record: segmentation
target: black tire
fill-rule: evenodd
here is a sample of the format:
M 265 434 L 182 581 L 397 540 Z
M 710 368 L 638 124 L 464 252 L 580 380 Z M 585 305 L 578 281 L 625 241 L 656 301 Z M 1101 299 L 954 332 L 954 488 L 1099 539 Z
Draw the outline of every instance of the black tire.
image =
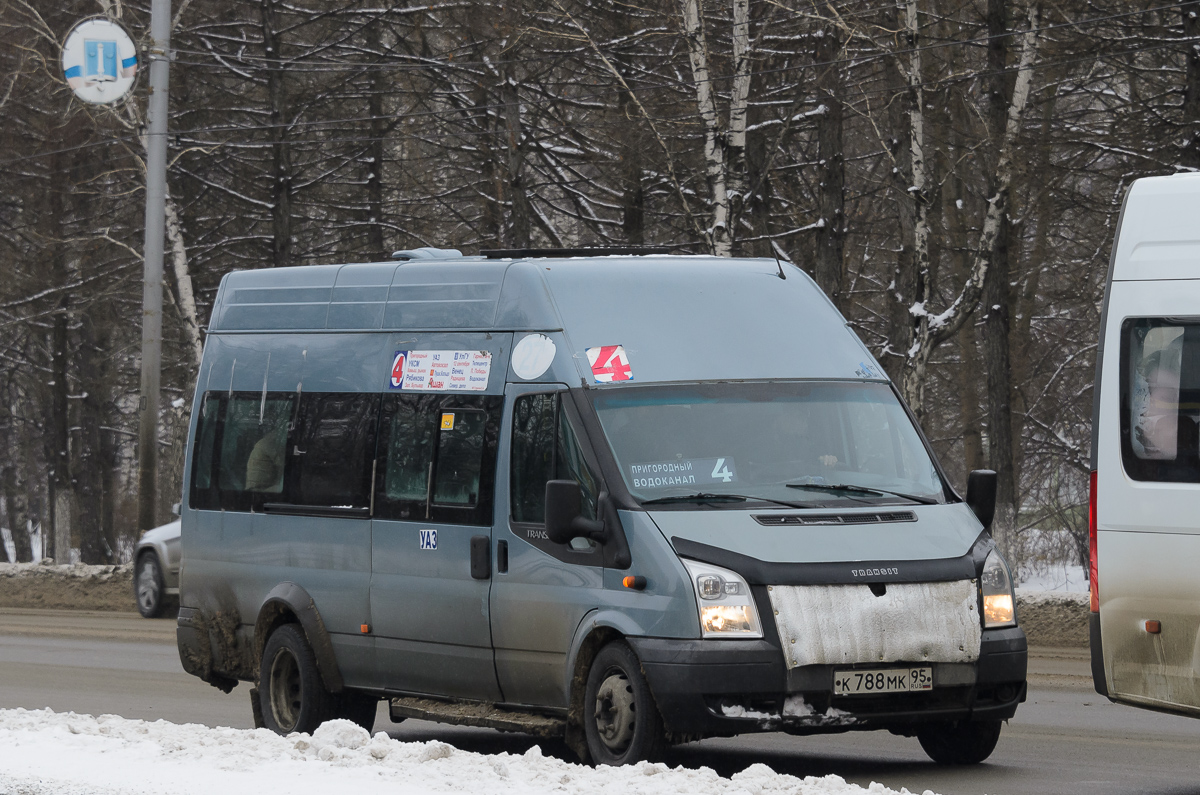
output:
M 312 733 L 319 725 L 335 716 L 336 701 L 326 688 L 316 664 L 315 656 L 301 628 L 295 624 L 286 624 L 276 629 L 267 640 L 261 661 L 258 689 L 264 726 L 281 735 L 297 732 Z
M 351 691 L 347 691 L 336 697 L 335 713 L 336 717 L 349 720 L 370 732 L 373 730 L 377 714 L 379 698 L 365 694 Z
M 958 721 L 932 724 L 919 730 L 917 736 L 922 747 L 931 759 L 941 765 L 971 765 L 980 763 L 989 757 L 996 747 L 1002 727 L 1001 721 Z
M 584 730 L 589 754 L 593 764 L 619 766 L 657 758 L 666 744 L 662 720 L 636 655 L 623 641 L 614 641 L 601 649 L 590 667 L 584 698 Z
M 139 613 L 146 618 L 156 618 L 163 614 L 166 601 L 161 567 L 156 553 L 147 550 L 138 556 L 134 571 L 134 591 Z

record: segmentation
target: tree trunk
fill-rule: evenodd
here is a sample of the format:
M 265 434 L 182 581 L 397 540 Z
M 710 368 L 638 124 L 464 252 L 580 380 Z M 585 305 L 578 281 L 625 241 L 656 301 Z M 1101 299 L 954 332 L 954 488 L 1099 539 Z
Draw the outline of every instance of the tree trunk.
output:
M 1186 48 L 1186 65 L 1184 95 L 1182 110 L 1182 121 L 1185 133 L 1181 162 L 1185 167 L 1195 170 L 1200 170 L 1200 2 L 1185 3 L 1181 9 L 1184 41 Z
M 1010 334 L 1010 280 L 1009 243 L 1010 221 L 1006 203 L 997 209 L 996 230 L 989 255 L 990 260 L 982 293 L 984 310 L 982 335 L 984 366 L 986 372 L 990 467 L 997 472 L 997 506 L 992 534 L 1006 556 L 1012 548 L 1017 511 L 1012 420 L 1012 388 L 1009 344 Z M 1007 82 L 1008 0 L 988 0 L 987 10 L 988 40 L 988 67 L 987 112 L 988 132 L 995 155 L 987 159 L 996 164 L 1003 148 L 1009 104 Z M 1000 188 L 998 167 L 992 166 L 988 183 L 988 196 L 996 195 Z
M 681 0 L 682 21 L 695 88 L 697 104 L 704 129 L 704 149 L 703 153 L 710 208 L 710 222 L 705 234 L 709 253 L 718 256 L 730 256 L 732 251 L 729 195 L 727 181 L 726 141 L 720 130 L 715 94 L 710 76 L 706 40 L 699 0 Z
M 177 206 L 171 195 L 168 186 L 165 203 L 166 236 L 170 247 L 170 259 L 171 271 L 175 284 L 176 305 L 188 345 L 188 354 L 191 359 L 190 375 L 195 376 L 199 371 L 203 349 L 200 325 L 192 278 L 189 271 L 187 254 Z
M 384 163 L 387 126 L 384 117 L 385 109 L 384 100 L 387 89 L 384 68 L 376 67 L 370 71 L 369 85 L 368 110 L 370 118 L 371 139 L 367 178 L 368 226 L 368 244 L 372 257 L 383 259 L 390 253 L 385 249 L 384 226 L 385 211 L 384 200 Z M 375 55 L 381 52 L 380 29 L 383 21 L 376 19 L 366 23 L 366 37 L 369 54 Z
M 749 0 L 732 0 L 732 37 L 733 75 L 729 105 L 728 135 L 726 141 L 724 163 L 728 194 L 727 236 L 730 254 L 736 241 L 739 222 L 746 206 L 748 186 L 746 146 L 749 96 L 751 84 L 750 36 Z
M 509 245 L 516 248 L 530 247 L 531 237 L 531 209 L 524 174 L 524 155 L 522 145 L 523 136 L 518 92 L 514 81 L 510 78 L 503 81 L 501 88 L 505 111 L 508 175 L 506 187 L 510 202 L 510 215 L 507 239 Z
M 845 188 L 845 164 L 843 138 L 843 71 L 839 59 L 842 45 L 840 31 L 836 26 L 830 25 L 817 32 L 815 59 L 819 65 L 816 80 L 817 97 L 824 110 L 816 117 L 819 169 L 818 201 L 820 217 L 816 234 L 815 280 L 841 311 L 846 312 L 845 299 L 843 293 L 846 220 L 844 210 Z
M 291 204 L 292 174 L 287 128 L 290 119 L 286 118 L 287 104 L 284 81 L 284 69 L 279 48 L 276 8 L 279 0 L 261 0 L 262 37 L 266 60 L 268 64 L 268 96 L 271 139 L 273 143 L 273 183 L 271 187 L 272 203 L 271 207 L 273 240 L 272 247 L 272 264 L 276 267 L 293 265 Z
M 1008 105 L 1006 123 L 996 168 L 996 190 L 990 194 L 974 261 L 967 281 L 956 299 L 939 315 L 933 317 L 922 303 L 913 305 L 915 339 L 907 358 L 903 381 L 903 390 L 919 419 L 922 415 L 924 391 L 928 365 L 937 348 L 957 333 L 972 315 L 982 293 L 1002 219 L 1006 216 L 1013 173 L 1015 149 L 1031 87 L 1033 62 L 1037 52 L 1039 8 L 1036 4 L 1029 11 L 1028 28 L 1022 37 L 1021 55 L 1011 101 Z M 915 0 L 910 0 L 909 10 L 915 8 Z

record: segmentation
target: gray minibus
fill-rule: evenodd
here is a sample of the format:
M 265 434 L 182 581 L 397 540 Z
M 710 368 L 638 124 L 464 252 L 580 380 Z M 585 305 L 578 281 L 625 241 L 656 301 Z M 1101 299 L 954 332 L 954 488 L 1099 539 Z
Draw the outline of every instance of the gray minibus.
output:
M 996 496 L 993 473 L 972 472 L 966 500 L 956 495 L 892 383 L 828 299 L 802 270 L 770 260 L 577 251 L 499 251 L 468 258 L 450 250 L 417 249 L 388 262 L 232 272 L 216 296 L 197 385 L 185 472 L 178 646 L 185 670 L 224 690 L 249 681 L 256 722 L 279 732 L 308 731 L 336 716 L 371 726 L 381 698 L 396 721 L 411 717 L 560 737 L 586 761 L 618 765 L 656 756 L 669 743 L 762 730 L 803 734 L 881 729 L 916 738 L 938 763 L 964 764 L 985 760 L 1026 692 L 1026 639 L 1017 624 L 1010 573 L 987 531 Z

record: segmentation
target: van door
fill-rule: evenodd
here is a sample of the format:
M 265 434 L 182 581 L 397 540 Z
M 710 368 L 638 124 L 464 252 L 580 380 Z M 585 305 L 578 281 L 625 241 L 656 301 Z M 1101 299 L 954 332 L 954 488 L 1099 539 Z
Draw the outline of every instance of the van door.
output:
M 500 701 L 493 659 L 489 611 L 490 571 L 486 560 L 491 543 L 496 457 L 503 397 L 499 395 L 399 392 L 383 395 L 375 483 L 371 595 L 371 631 L 375 635 L 379 686 L 390 690 L 486 701 Z
M 571 641 L 584 616 L 601 602 L 603 587 L 602 551 L 595 543 L 580 538 L 567 545 L 550 543 L 544 530 L 545 484 L 550 479 L 569 479 L 581 482 L 585 516 L 594 519 L 600 484 L 594 459 L 586 445 L 580 422 L 566 396 L 566 385 L 521 384 L 508 386 L 504 436 L 500 450 L 501 473 L 497 480 L 496 565 L 491 596 L 492 631 L 497 675 L 507 703 L 559 707 L 568 706 L 567 665 Z

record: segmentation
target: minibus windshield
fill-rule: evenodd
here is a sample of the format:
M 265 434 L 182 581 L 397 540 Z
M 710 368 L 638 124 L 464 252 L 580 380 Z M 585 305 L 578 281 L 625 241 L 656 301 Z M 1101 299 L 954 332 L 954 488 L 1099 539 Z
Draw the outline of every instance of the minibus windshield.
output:
M 856 382 L 774 382 L 644 386 L 605 390 L 592 398 L 600 423 L 631 494 L 643 504 L 672 509 L 737 508 L 751 502 L 800 507 L 933 503 L 944 502 L 943 486 L 932 459 L 902 405 L 887 384 Z

